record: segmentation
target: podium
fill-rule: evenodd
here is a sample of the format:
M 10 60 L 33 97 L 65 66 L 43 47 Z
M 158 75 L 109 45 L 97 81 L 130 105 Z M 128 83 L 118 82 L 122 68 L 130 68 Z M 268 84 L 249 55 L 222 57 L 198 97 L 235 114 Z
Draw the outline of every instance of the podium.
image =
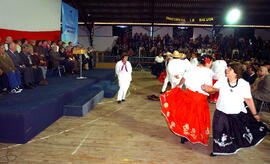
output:
M 83 77 L 82 72 L 83 71 L 82 68 L 82 54 L 83 56 L 86 52 L 86 50 L 84 49 L 79 49 L 81 48 L 77 49 L 74 49 L 73 52 L 74 55 L 79 55 L 80 69 L 80 76 L 75 78 L 80 80 L 83 79 L 87 79 L 87 77 Z

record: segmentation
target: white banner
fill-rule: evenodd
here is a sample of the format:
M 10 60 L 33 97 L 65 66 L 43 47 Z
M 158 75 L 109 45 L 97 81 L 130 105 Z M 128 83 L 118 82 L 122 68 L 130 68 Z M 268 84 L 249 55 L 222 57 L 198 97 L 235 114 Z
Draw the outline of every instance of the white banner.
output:
M 61 0 L 0 0 L 0 28 L 5 29 L 21 31 L 60 31 L 61 15 Z

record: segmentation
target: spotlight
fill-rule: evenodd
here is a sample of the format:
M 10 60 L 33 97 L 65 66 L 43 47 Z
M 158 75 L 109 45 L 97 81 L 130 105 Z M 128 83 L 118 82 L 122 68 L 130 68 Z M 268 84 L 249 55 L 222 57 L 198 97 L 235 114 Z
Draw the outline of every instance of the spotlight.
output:
M 233 24 L 237 23 L 240 18 L 241 14 L 240 10 L 235 8 L 235 9 L 230 10 L 227 15 L 226 18 L 226 22 L 229 24 Z

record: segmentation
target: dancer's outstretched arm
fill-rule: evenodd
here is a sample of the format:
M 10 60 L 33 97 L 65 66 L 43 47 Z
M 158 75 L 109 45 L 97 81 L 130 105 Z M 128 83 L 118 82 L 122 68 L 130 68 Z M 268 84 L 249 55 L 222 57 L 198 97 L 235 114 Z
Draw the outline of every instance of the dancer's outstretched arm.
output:
M 203 90 L 208 93 L 211 94 L 213 94 L 219 91 L 219 89 L 217 88 L 215 88 L 209 85 L 204 84 L 201 86 L 202 90 Z

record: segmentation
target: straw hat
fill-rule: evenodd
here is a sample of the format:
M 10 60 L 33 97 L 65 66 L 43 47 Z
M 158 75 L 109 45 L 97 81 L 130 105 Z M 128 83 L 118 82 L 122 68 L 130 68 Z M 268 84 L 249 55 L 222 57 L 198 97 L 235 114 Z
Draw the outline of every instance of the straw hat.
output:
M 179 53 L 179 52 L 175 50 L 172 55 L 172 57 L 182 59 L 186 58 L 186 55 L 183 53 Z
M 165 55 L 163 56 L 171 56 L 172 54 L 173 53 L 167 52 L 163 54 Z

